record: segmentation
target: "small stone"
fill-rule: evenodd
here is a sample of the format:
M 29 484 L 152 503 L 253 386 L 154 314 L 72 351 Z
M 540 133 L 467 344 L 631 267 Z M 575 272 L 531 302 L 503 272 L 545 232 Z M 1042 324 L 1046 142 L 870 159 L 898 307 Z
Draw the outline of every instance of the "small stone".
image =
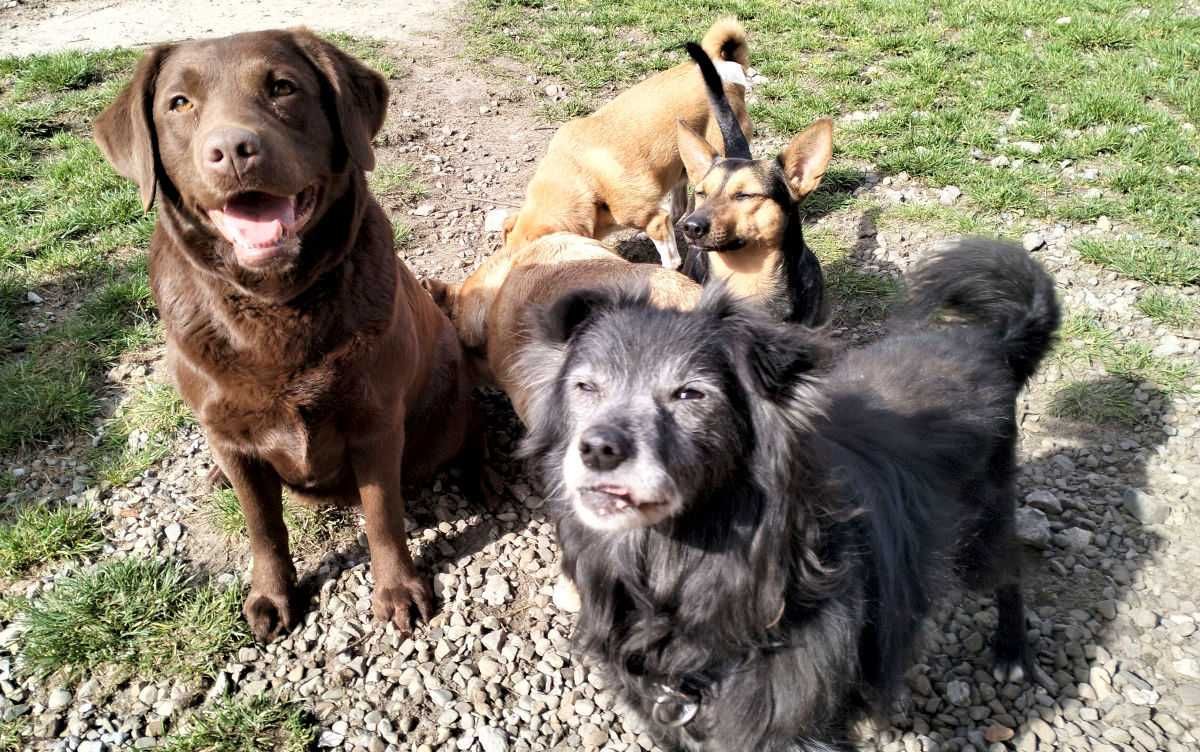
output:
M 1061 26 L 1069 25 L 1072 21 L 1072 17 L 1068 16 L 1063 16 L 1056 19 L 1055 24 Z
M 43 298 L 34 291 L 28 291 L 26 295 L 26 299 L 29 303 L 34 305 L 38 305 L 44 302 Z
M 580 729 L 580 737 L 585 747 L 590 748 L 598 748 L 605 744 L 608 740 L 608 732 L 590 723 L 584 723 Z
M 168 541 L 172 543 L 178 542 L 182 536 L 183 532 L 182 526 L 178 523 L 171 523 L 165 528 L 164 533 Z
M 503 605 L 511 596 L 511 587 L 506 579 L 502 576 L 488 576 L 483 593 L 484 601 L 490 605 L 495 606 Z
M 509 748 L 508 739 L 504 731 L 495 728 L 491 726 L 484 726 L 476 730 L 476 738 L 484 752 L 507 752 Z
M 98 740 L 88 740 L 80 743 L 77 748 L 78 752 L 103 752 L 104 748 L 104 744 Z
M 1014 730 L 998 724 L 993 724 L 984 730 L 984 739 L 990 743 L 998 743 L 1010 740 L 1014 735 Z
M 509 210 L 498 208 L 490 210 L 486 213 L 484 223 L 484 231 L 487 233 L 500 233 L 503 229 L 504 223 L 509 215 Z
M 1012 143 L 1014 147 L 1026 153 L 1034 155 L 1040 154 L 1044 147 L 1039 143 L 1028 141 L 1020 141 Z
M 950 185 L 943 188 L 939 194 L 939 202 L 941 205 L 950 206 L 956 203 L 962 195 L 961 189 L 956 186 Z
M 1052 536 L 1048 519 L 1043 511 L 1036 509 L 1022 507 L 1017 510 L 1015 518 L 1016 534 L 1019 540 L 1024 544 L 1039 548 L 1047 548 L 1051 542 Z
M 70 704 L 73 698 L 72 691 L 60 688 L 52 691 L 49 695 L 47 701 L 47 706 L 49 710 L 54 711 L 60 710 Z
M 320 735 L 317 742 L 318 748 L 336 748 L 341 746 L 345 738 L 343 734 L 338 733 L 332 730 L 323 730 Z
M 420 203 L 417 207 L 412 210 L 411 215 L 419 217 L 426 217 L 431 215 L 436 209 L 436 204 L 431 201 L 426 201 Z
M 1040 232 L 1033 231 L 1025 234 L 1022 238 L 1022 245 L 1027 252 L 1033 252 L 1045 246 L 1046 242 L 1044 238 Z
M 1094 536 L 1092 532 L 1078 527 L 1073 527 L 1065 530 L 1058 534 L 1056 540 L 1061 546 L 1074 551 L 1079 551 L 1084 549 L 1091 545 Z
M 991 159 L 989 162 L 990 166 L 994 168 L 1003 168 L 1010 165 L 1011 161 L 1007 156 L 1001 155 Z
M 947 698 L 952 704 L 962 707 L 969 705 L 970 697 L 970 686 L 965 681 L 959 680 L 954 680 L 947 683 L 946 688 L 946 694 Z
M 1025 502 L 1028 506 L 1042 511 L 1048 514 L 1061 514 L 1062 510 L 1062 505 L 1054 495 L 1049 490 L 1040 489 L 1031 492 L 1025 496 Z
M 432 702 L 439 707 L 443 707 L 452 701 L 453 696 L 449 691 L 438 688 L 433 689 L 429 689 L 428 694 Z

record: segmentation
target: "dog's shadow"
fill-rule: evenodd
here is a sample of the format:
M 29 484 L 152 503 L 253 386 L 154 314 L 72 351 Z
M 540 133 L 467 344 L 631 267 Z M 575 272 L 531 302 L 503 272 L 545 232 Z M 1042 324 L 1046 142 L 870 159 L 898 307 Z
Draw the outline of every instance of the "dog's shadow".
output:
M 1043 425 L 1040 416 L 1028 415 L 1022 427 L 1023 443 L 1039 442 L 1043 448 L 1021 464 L 1018 497 L 1031 500 L 1023 505 L 1043 512 L 1050 537 L 1041 550 L 1027 547 L 1024 586 L 1028 616 L 1028 632 L 1038 668 L 1024 685 L 996 685 L 991 678 L 991 654 L 985 638 L 996 625 L 996 609 L 989 596 L 966 593 L 948 599 L 926 626 L 927 645 L 920 662 L 907 674 L 910 693 L 884 724 L 865 727 L 865 739 L 882 747 L 912 733 L 937 739 L 965 736 L 977 750 L 1005 740 L 1021 748 L 1024 736 L 1044 733 L 1043 712 L 1085 728 L 1110 707 L 1103 702 L 1108 695 L 1131 690 L 1142 693 L 1139 704 L 1122 706 L 1123 718 L 1105 718 L 1106 726 L 1123 726 L 1152 717 L 1145 700 L 1154 696 L 1148 680 L 1117 664 L 1120 619 L 1128 618 L 1133 590 L 1163 539 L 1151 526 L 1144 526 L 1132 511 L 1138 496 L 1150 493 L 1146 461 L 1166 439 L 1166 413 L 1139 415 L 1135 441 L 1129 429 L 1052 420 Z M 1098 390 L 1113 386 L 1111 378 L 1093 383 Z

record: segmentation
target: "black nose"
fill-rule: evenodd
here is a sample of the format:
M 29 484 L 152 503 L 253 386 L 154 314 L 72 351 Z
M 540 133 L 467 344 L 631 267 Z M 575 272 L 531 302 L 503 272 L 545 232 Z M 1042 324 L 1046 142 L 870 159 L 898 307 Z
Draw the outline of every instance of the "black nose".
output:
M 693 214 L 682 221 L 682 228 L 684 235 L 688 238 L 693 240 L 701 238 L 708 234 L 711 225 L 708 217 L 701 215 Z
M 204 143 L 204 166 L 210 171 L 220 173 L 232 172 L 237 176 L 244 174 L 257 159 L 261 151 L 261 142 L 257 134 L 245 129 L 233 127 L 217 128 L 209 134 Z
M 583 463 L 590 469 L 598 471 L 613 470 L 632 455 L 632 443 L 624 432 L 612 426 L 595 426 L 586 430 L 581 437 L 579 449 Z

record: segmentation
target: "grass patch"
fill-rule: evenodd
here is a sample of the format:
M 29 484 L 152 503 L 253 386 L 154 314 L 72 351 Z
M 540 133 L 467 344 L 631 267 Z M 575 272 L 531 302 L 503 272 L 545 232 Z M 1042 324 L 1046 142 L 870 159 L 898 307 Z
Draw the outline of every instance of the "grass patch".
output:
M 112 171 L 90 139 L 91 121 L 116 94 L 138 56 L 136 51 L 112 50 L 99 52 L 68 52 L 0 60 L 0 394 L 0 451 L 48 440 L 63 432 L 85 428 L 99 407 L 94 388 L 97 376 L 123 352 L 145 345 L 157 337 L 144 259 L 129 250 L 146 245 L 154 220 L 142 211 L 135 187 Z M 59 301 L 52 319 L 43 316 L 43 308 L 23 305 L 28 291 Z M 22 326 L 24 319 L 49 323 L 46 327 Z
M 12 521 L 0 525 L 0 575 L 14 576 L 49 562 L 83 556 L 100 550 L 104 539 L 99 521 L 86 509 L 70 506 L 30 506 L 21 510 Z
M 1200 282 L 1200 249 L 1194 248 L 1170 246 L 1131 240 L 1115 240 L 1101 241 L 1085 238 L 1077 241 L 1075 246 L 1082 259 L 1112 270 L 1124 276 L 1152 284 L 1182 286 Z
M 190 411 L 176 390 L 171 385 L 151 382 L 130 396 L 107 425 L 105 434 L 97 450 L 96 466 L 101 477 L 115 485 L 127 483 L 170 452 L 172 439 L 178 430 L 195 421 Z
M 1158 289 L 1153 289 L 1145 292 L 1137 299 L 1136 306 L 1139 311 L 1159 324 L 1178 329 L 1194 326 L 1200 319 L 1200 303 L 1177 293 Z
M 284 703 L 261 696 L 246 699 L 225 699 L 193 715 L 187 722 L 184 729 L 168 737 L 160 748 L 166 752 L 256 752 L 260 750 L 276 750 L 280 752 L 303 752 L 310 749 L 317 735 L 318 727 L 307 713 L 296 704 Z
M 947 0 L 934 7 L 921 0 L 832 0 L 786 3 L 775 0 L 720 0 L 684 5 L 668 0 L 591 0 L 585 3 L 547 3 L 536 0 L 470 0 L 468 21 L 479 59 L 510 58 L 567 85 L 577 103 L 547 105 L 547 114 L 556 118 L 590 110 L 626 86 L 686 59 L 679 49 L 683 41 L 698 39 L 718 15 L 736 14 L 749 30 L 751 63 L 765 76 L 751 113 L 757 129 L 790 137 L 819 117 L 866 111 L 879 115 L 839 125 L 834 141 L 840 154 L 872 163 L 886 174 L 906 172 L 933 186 L 958 185 L 969 204 L 991 214 L 1016 212 L 1054 218 L 1062 211 L 1086 212 L 1098 202 L 1080 196 L 1095 183 L 1062 171 L 1060 161 L 1103 162 L 1104 211 L 1170 243 L 1200 244 L 1200 142 L 1187 125 L 1200 121 L 1195 46 L 1200 20 L 1178 14 L 1175 0 L 1145 0 L 1134 14 L 1129 0 L 1007 0 L 999 3 Z M 993 158 L 1007 157 L 1008 166 L 992 167 Z
M 1110 375 L 1136 382 L 1148 382 L 1168 394 L 1191 392 L 1196 373 L 1192 364 L 1183 360 L 1157 356 L 1152 353 L 1152 348 L 1144 343 L 1123 340 L 1114 332 L 1106 327 L 1092 314 L 1073 313 L 1067 317 L 1060 331 L 1061 341 L 1057 351 L 1058 359 L 1070 362 L 1083 361 L 1101 366 Z
M 378 39 L 365 38 L 352 36 L 344 33 L 329 33 L 321 35 L 327 40 L 354 56 L 389 79 L 399 78 L 403 71 L 390 51 L 388 42 Z
M 196 581 L 178 562 L 129 558 L 108 562 L 60 581 L 56 587 L 33 602 L 22 617 L 28 628 L 21 638 L 21 651 L 25 668 L 42 677 L 61 671 L 67 678 L 78 678 L 104 668 L 132 670 L 142 674 L 196 676 L 209 674 L 230 650 L 248 639 L 239 611 L 242 595 L 236 587 L 222 590 Z
M 26 728 L 26 720 L 19 718 L 8 720 L 0 722 L 0 752 L 19 752 L 28 748 L 25 732 Z
M 322 549 L 344 522 L 343 515 L 336 509 L 325 507 L 311 508 L 292 501 L 285 490 L 283 512 L 284 520 L 289 532 L 289 542 L 293 552 L 304 553 Z M 246 523 L 236 493 L 231 489 L 222 489 L 209 494 L 207 515 L 212 525 L 229 538 L 246 538 Z
M 806 232 L 806 242 L 820 261 L 824 271 L 826 288 L 834 300 L 834 312 L 836 316 L 845 320 L 877 320 L 884 317 L 900 292 L 901 286 L 897 279 L 886 274 L 864 270 L 857 265 L 840 238 L 826 231 Z
M 396 164 L 380 165 L 369 177 L 369 186 L 371 190 L 377 197 L 393 199 L 405 203 L 410 203 L 427 195 L 427 189 L 420 179 L 414 167 L 406 163 L 394 163 Z
M 1101 425 L 1133 426 L 1139 421 L 1134 394 L 1135 386 L 1127 381 L 1112 380 L 1097 382 L 1072 381 L 1062 386 L 1055 392 L 1049 407 L 1050 414 L 1055 417 Z

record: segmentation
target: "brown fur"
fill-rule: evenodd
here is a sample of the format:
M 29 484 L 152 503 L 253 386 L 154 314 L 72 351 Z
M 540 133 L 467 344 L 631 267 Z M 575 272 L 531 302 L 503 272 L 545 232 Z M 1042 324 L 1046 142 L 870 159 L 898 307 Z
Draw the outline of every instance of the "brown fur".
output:
M 832 155 L 832 121 L 823 118 L 792 139 L 775 160 L 725 159 L 683 121 L 678 126 L 680 153 L 695 191 L 695 210 L 681 223 L 693 252 L 703 253 L 709 278 L 723 279 L 732 291 L 782 309 L 789 305 L 780 301 L 790 294 L 786 268 L 788 254 L 808 253 L 799 234 L 797 208 L 800 202 L 819 186 Z M 689 224 L 697 219 L 705 231 L 694 238 Z
M 306 29 L 254 33 L 155 48 L 144 56 L 131 82 L 96 122 L 96 139 L 116 169 L 138 183 L 147 206 L 158 196 L 160 208 L 150 251 L 150 279 L 166 331 L 169 366 L 180 391 L 205 430 L 216 462 L 236 491 L 246 519 L 254 561 L 244 613 L 255 636 L 267 641 L 296 624 L 295 574 L 282 515 L 281 487 L 286 485 L 304 499 L 363 504 L 374 579 L 373 612 L 403 630 L 411 629 L 411 607 L 428 619 L 433 605 L 429 585 L 415 570 L 407 545 L 401 481 L 420 480 L 459 452 L 472 418 L 460 347 L 451 326 L 394 252 L 389 220 L 367 190 L 364 171 L 374 166 L 371 139 L 383 124 L 388 92 L 384 79 Z M 291 196 L 308 185 L 319 185 L 319 202 L 300 234 L 295 256 L 265 268 L 245 268 L 206 211 L 247 190 Z M 218 173 L 205 162 L 206 134 L 234 126 L 257 134 L 262 144 L 255 160 L 241 170 Z M 260 88 L 281 77 L 294 82 L 296 91 L 287 96 L 268 95 Z
M 620 226 L 644 230 L 657 244 L 674 242 L 674 216 L 661 206 L 664 196 L 683 180 L 684 172 L 675 135 L 676 119 L 681 119 L 693 130 L 704 133 L 710 144 L 722 144 L 721 134 L 710 112 L 702 78 L 695 66 L 687 62 L 656 75 L 634 86 L 590 116 L 569 121 L 558 130 L 527 189 L 525 201 L 519 213 L 505 222 L 505 248 L 516 249 L 553 232 L 568 232 L 598 239 Z M 745 32 L 735 19 L 721 19 L 707 32 L 702 45 L 714 59 L 734 60 L 744 67 L 748 65 Z M 726 85 L 725 89 L 745 133 L 751 135 L 742 86 Z
M 624 260 L 593 239 L 564 233 L 548 235 L 516 251 L 501 250 L 490 258 L 460 285 L 446 285 L 431 279 L 425 284 L 450 317 L 464 345 L 475 353 L 478 378 L 501 388 L 509 397 L 519 417 L 524 421 L 530 392 L 541 385 L 521 382 L 514 370 L 516 355 L 529 341 L 527 317 L 532 309 L 551 303 L 574 290 L 602 287 L 636 288 L 644 284 L 650 289 L 652 302 L 660 306 L 687 309 L 699 300 L 700 287 L 682 275 L 651 264 L 635 264 Z

